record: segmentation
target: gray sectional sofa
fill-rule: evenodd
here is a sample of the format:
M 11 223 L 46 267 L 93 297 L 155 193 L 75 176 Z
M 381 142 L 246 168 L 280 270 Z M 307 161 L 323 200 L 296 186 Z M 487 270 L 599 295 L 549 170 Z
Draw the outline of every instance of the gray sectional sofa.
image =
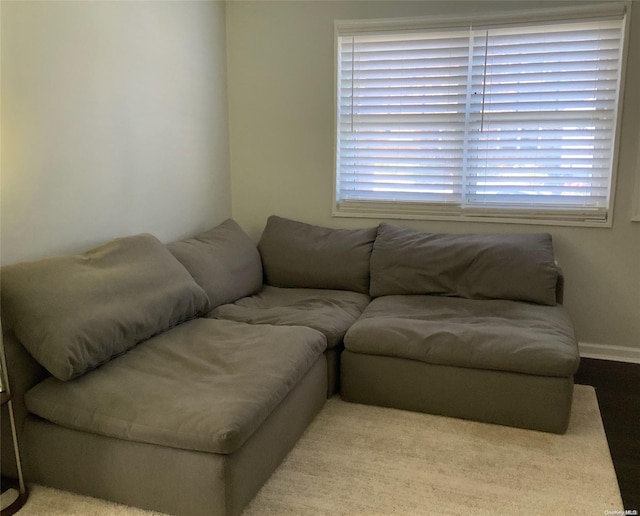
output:
M 3 342 L 7 354 L 26 480 L 149 509 L 178 515 L 239 514 L 293 446 L 328 397 L 339 391 L 348 400 L 562 433 L 567 428 L 578 352 L 570 321 L 561 305 L 562 277 L 555 264 L 549 235 L 437 235 L 414 232 L 386 224 L 363 230 L 335 230 L 274 217 L 270 217 L 257 248 L 232 219 L 196 237 L 165 245 L 149 234 L 119 239 L 81 255 L 49 258 L 2 267 L 1 276 Z M 2 418 L 3 472 L 11 472 L 9 433 Z

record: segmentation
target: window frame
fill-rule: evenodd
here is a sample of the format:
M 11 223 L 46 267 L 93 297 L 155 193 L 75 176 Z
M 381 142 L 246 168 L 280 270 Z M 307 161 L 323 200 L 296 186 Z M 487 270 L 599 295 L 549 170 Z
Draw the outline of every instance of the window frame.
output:
M 506 223 L 545 225 L 600 227 L 612 227 L 617 177 L 620 137 L 627 63 L 631 1 L 623 1 L 594 5 L 536 10 L 521 10 L 508 13 L 500 13 L 472 16 L 444 16 L 365 20 L 334 20 L 334 148 L 332 217 L 404 219 Z M 562 217 L 566 210 L 512 210 L 496 208 L 480 212 L 463 212 L 459 206 L 450 207 L 435 203 L 391 203 L 367 201 L 349 201 L 341 206 L 338 196 L 339 123 L 339 36 L 344 32 L 356 34 L 438 29 L 445 30 L 468 29 L 470 25 L 485 28 L 499 27 L 508 24 L 523 24 L 561 22 L 577 22 L 602 17 L 617 17 L 624 16 L 622 48 L 620 64 L 620 78 L 614 136 L 612 140 L 612 162 L 608 210 L 605 220 L 583 218 L 582 220 Z M 640 199 L 638 199 L 634 220 L 640 220 Z
M 637 139 L 638 140 L 637 145 L 636 161 L 635 166 L 635 186 L 633 202 L 633 209 L 631 221 L 634 222 L 640 222 L 640 133 Z

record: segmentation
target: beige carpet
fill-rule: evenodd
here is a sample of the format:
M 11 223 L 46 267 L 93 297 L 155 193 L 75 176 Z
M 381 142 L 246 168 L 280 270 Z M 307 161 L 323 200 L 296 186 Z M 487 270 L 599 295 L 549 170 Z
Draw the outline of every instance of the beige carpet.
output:
M 607 511 L 622 510 L 622 504 L 594 392 L 590 387 L 576 386 L 571 423 L 568 433 L 562 436 L 408 412 L 345 403 L 337 398 L 331 399 L 284 462 L 246 510 L 244 515 L 404 515 L 513 514 L 602 515 Z M 19 516 L 137 516 L 155 514 L 32 485 L 31 497 Z

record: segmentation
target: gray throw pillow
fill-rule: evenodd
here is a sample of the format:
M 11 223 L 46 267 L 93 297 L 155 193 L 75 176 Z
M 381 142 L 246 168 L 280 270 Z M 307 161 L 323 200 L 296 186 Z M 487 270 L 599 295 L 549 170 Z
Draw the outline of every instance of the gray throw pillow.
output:
M 419 294 L 437 294 L 479 299 L 487 298 L 528 301 L 541 304 L 556 305 L 556 284 L 558 280 L 558 270 L 555 264 L 551 236 L 547 234 L 433 234 L 414 231 L 383 223 L 379 227 L 371 259 L 371 295 L 375 297 L 386 295 Z
M 325 228 L 274 216 L 270 216 L 258 246 L 262 259 L 266 283 L 275 287 L 315 288 L 345 290 L 369 294 L 369 265 L 372 247 L 376 236 L 377 228 L 358 229 L 354 230 Z
M 197 236 L 167 245 L 173 255 L 182 263 L 208 295 L 211 309 L 220 305 L 233 302 L 240 298 L 257 293 L 262 287 L 263 274 L 260 255 L 255 244 L 233 219 L 229 219 L 218 226 Z
M 78 376 L 123 353 L 139 342 L 197 315 L 206 309 L 208 302 L 206 294 L 159 240 L 151 235 L 145 234 L 115 240 L 80 255 L 54 257 L 2 267 L 1 273 L 2 288 L 1 295 L 3 317 L 6 316 L 17 337 L 37 361 L 57 378 L 64 381 Z

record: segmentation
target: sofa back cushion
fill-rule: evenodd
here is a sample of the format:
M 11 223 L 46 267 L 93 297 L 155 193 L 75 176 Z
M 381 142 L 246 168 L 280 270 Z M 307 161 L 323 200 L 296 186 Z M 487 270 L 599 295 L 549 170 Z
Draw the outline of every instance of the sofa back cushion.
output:
M 275 216 L 270 216 L 258 246 L 262 259 L 266 283 L 275 287 L 316 288 L 346 290 L 368 294 L 369 290 L 369 272 L 371 251 L 376 236 L 377 228 L 358 229 L 354 230 L 325 228 L 282 218 Z
M 54 257 L 2 267 L 1 273 L 3 317 L 7 317 L 18 338 L 36 360 L 52 374 L 62 381 L 74 378 L 124 352 L 139 342 L 146 339 L 204 311 L 209 303 L 206 294 L 159 240 L 151 235 L 140 235 L 115 240 L 81 255 Z
M 456 296 L 474 299 L 502 299 L 526 301 L 548 305 L 556 305 L 556 284 L 558 280 L 558 271 L 554 260 L 551 236 L 547 234 L 433 234 L 414 231 L 384 223 L 379 226 L 371 260 L 371 295 L 375 297 L 386 295 L 417 294 L 435 294 Z
M 260 255 L 255 244 L 234 220 L 229 219 L 218 226 L 197 236 L 167 245 L 173 255 L 181 262 L 207 294 L 210 301 L 210 309 L 220 305 L 233 302 L 240 298 L 254 294 L 262 288 L 263 275 Z

